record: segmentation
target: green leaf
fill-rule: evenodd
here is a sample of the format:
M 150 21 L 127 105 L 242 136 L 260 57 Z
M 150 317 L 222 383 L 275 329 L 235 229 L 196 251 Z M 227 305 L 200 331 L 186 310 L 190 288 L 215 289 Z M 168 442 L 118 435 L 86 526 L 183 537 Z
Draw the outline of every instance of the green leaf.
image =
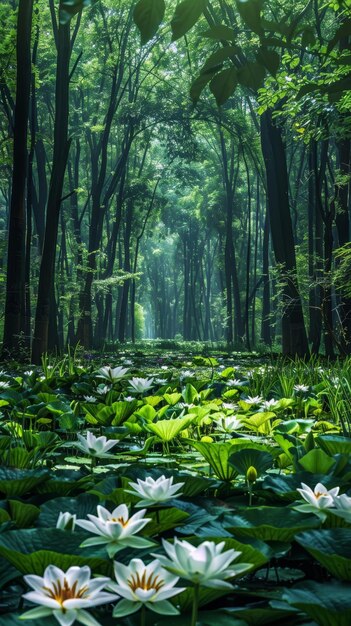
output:
M 192 83 L 190 89 L 190 97 L 195 104 L 196 104 L 206 86 L 210 81 L 214 73 L 209 73 L 207 74 L 200 74 Z
M 247 26 L 249 26 L 252 31 L 261 36 L 264 32 L 261 23 L 261 18 L 262 0 L 237 0 L 236 3 L 238 11 L 241 17 Z
M 224 443 L 210 443 L 193 441 L 189 441 L 189 444 L 196 448 L 209 464 L 217 477 L 224 481 L 231 481 L 238 474 L 234 467 L 230 464 L 229 459 L 233 451 L 233 446 L 230 442 Z
M 144 44 L 150 40 L 156 33 L 159 26 L 163 19 L 165 11 L 165 4 L 164 0 L 139 0 L 136 5 L 133 14 L 134 20 L 141 34 L 141 43 Z
M 317 443 L 325 452 L 331 456 L 335 454 L 351 454 L 351 438 L 339 436 L 340 435 L 321 435 L 316 438 Z
M 115 416 L 112 421 L 112 426 L 116 426 L 122 424 L 129 416 L 133 414 L 133 413 L 137 407 L 137 401 L 128 402 L 126 401 L 121 401 L 117 402 L 114 402 L 111 406 L 115 414 Z
M 84 9 L 82 8 L 89 7 L 97 1 L 95 0 L 61 0 L 60 5 L 59 14 L 59 18 L 60 24 L 64 25 L 68 23 L 74 15 L 78 13 Z
M 275 76 L 279 67 L 280 63 L 280 57 L 278 53 L 274 51 L 269 50 L 266 46 L 262 46 L 259 50 L 256 55 L 257 61 L 262 65 L 267 68 L 270 73 Z
M 56 528 L 56 525 L 60 512 L 68 512 L 72 514 L 76 514 L 78 519 L 79 518 L 85 519 L 88 514 L 96 514 L 96 509 L 99 502 L 99 498 L 90 494 L 82 494 L 77 497 L 60 497 L 52 499 L 41 505 L 40 514 L 37 524 L 39 527 L 50 528 Z
M 161 420 L 155 423 L 149 423 L 146 429 L 152 432 L 159 437 L 163 441 L 168 442 L 178 436 L 181 431 L 187 428 L 192 421 L 193 421 L 191 417 L 184 417 L 175 419 Z
M 256 608 L 242 607 L 227 609 L 228 617 L 230 614 L 230 619 L 241 618 L 245 620 L 245 624 L 252 626 L 280 626 L 286 622 L 291 626 L 291 622 L 287 620 L 291 614 L 291 609 L 289 606 L 287 610 L 267 607 L 265 606 L 260 606 Z M 228 626 L 231 626 L 231 622 L 228 622 Z M 309 626 L 313 626 L 311 623 Z
M 306 47 L 311 45 L 313 46 L 316 42 L 316 38 L 314 28 L 310 27 L 305 27 L 302 32 L 302 37 L 301 42 L 303 47 Z
M 194 400 L 198 398 L 198 393 L 195 387 L 189 383 L 188 382 L 185 388 L 182 393 L 183 398 L 185 403 L 189 404 L 193 404 Z
M 225 25 L 222 24 L 213 26 L 209 29 L 203 33 L 203 36 L 209 38 L 217 40 L 228 40 L 234 42 L 236 39 L 237 35 L 233 29 Z M 233 371 L 233 368 L 229 368 Z M 222 374 L 223 376 L 223 371 Z
M 204 491 L 212 487 L 216 482 L 203 476 L 199 476 L 183 475 L 179 476 L 184 484 L 181 490 L 184 497 L 191 498 L 195 497 Z
M 298 464 L 302 466 L 305 470 L 315 474 L 328 474 L 332 466 L 335 465 L 335 460 L 328 455 L 321 449 L 316 448 L 309 451 L 308 453 L 298 460 Z
M 351 530 L 342 528 L 328 529 L 307 531 L 297 535 L 294 539 L 300 544 L 334 576 L 339 579 L 347 581 L 351 581 Z
M 212 54 L 208 58 L 205 63 L 201 70 L 201 74 L 206 73 L 210 70 L 217 67 L 222 65 L 224 61 L 233 57 L 237 54 L 239 48 L 232 46 L 228 46 L 217 50 Z
M 165 532 L 178 526 L 184 522 L 190 515 L 186 512 L 178 509 L 174 507 L 170 508 L 160 508 L 157 513 L 149 510 L 147 517 L 151 517 L 152 521 L 148 523 L 143 532 L 143 535 L 150 536 Z
M 172 32 L 172 40 L 175 41 L 187 33 L 198 20 L 206 6 L 206 0 L 184 0 L 177 5 L 171 24 Z
M 296 533 L 312 528 L 316 528 L 320 523 L 319 519 L 315 516 L 308 516 L 304 513 L 300 513 L 288 508 L 262 506 L 249 508 L 232 517 L 230 521 L 230 531 L 240 536 L 250 537 L 254 537 L 263 541 L 276 541 L 289 542 L 293 540 Z
M 262 85 L 266 74 L 265 69 L 263 66 L 256 62 L 247 62 L 239 69 L 237 75 L 239 83 L 244 86 L 251 89 L 255 90 L 259 89 Z
M 176 393 L 165 393 L 164 395 L 164 399 L 169 406 L 172 406 L 176 404 L 181 400 L 182 396 L 180 393 L 174 392 Z
M 72 565 L 89 565 L 94 572 L 105 573 L 110 572 L 110 565 L 105 558 L 88 556 L 87 551 L 80 546 L 87 534 L 79 531 L 73 533 L 56 529 L 39 529 L 22 529 L 15 532 L 9 531 L 0 534 L 0 555 L 8 561 L 23 574 L 35 574 L 42 576 L 45 569 L 50 563 L 65 570 Z
M 338 583 L 319 583 L 312 581 L 305 581 L 290 589 L 285 589 L 283 599 L 293 606 L 303 611 L 320 626 L 349 626 L 351 622 L 351 602 L 350 585 Z
M 238 81 L 237 70 L 234 68 L 229 68 L 220 72 L 213 77 L 211 81 L 209 86 L 211 91 L 215 97 L 218 106 L 223 105 L 233 93 L 237 85 Z
M 344 38 L 348 38 L 351 34 L 351 20 L 350 18 L 342 21 L 342 23 L 339 27 L 330 41 L 329 41 L 327 49 L 327 53 L 330 53 L 331 51 L 340 40 Z
M 9 504 L 11 519 L 15 521 L 18 528 L 27 528 L 33 525 L 35 521 L 39 516 L 40 510 L 38 507 L 31 504 L 26 504 L 20 501 L 16 500 L 8 500 Z
M 233 453 L 230 458 L 229 461 L 237 470 L 242 475 L 246 476 L 247 471 L 250 467 L 254 467 L 259 477 L 262 474 L 268 469 L 272 467 L 273 461 L 272 455 L 267 452 L 249 448 L 247 449 L 238 451 Z
M 26 470 L 2 467 L 0 470 L 0 494 L 3 494 L 7 496 L 17 496 L 19 497 L 31 491 L 35 487 L 49 479 L 50 473 L 46 470 Z
M 8 613 L 4 616 L 0 616 L 0 626 L 19 626 L 24 624 L 27 622 L 22 621 L 24 613 Z M 42 618 L 35 618 L 35 622 L 31 622 L 36 626 L 57 626 L 58 622 L 54 617 L 47 616 Z M 27 610 L 26 613 L 30 613 Z M 28 620 L 27 624 L 30 623 Z M 42 608 L 41 606 L 37 608 Z

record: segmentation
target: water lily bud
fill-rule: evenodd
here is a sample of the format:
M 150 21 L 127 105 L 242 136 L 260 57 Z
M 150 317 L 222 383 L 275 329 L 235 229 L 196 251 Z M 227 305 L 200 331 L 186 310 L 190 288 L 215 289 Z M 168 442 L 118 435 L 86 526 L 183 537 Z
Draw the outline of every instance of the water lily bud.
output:
M 212 437 L 208 436 L 203 436 L 200 441 L 202 442 L 209 443 L 213 443 L 213 441 L 214 441 Z
M 253 483 L 256 481 L 257 477 L 257 471 L 254 466 L 250 466 L 247 471 L 246 474 L 246 478 L 249 483 Z
M 60 512 L 58 519 L 57 518 L 56 528 L 63 530 L 70 530 L 74 531 L 76 520 L 76 514 L 72 514 L 68 512 Z

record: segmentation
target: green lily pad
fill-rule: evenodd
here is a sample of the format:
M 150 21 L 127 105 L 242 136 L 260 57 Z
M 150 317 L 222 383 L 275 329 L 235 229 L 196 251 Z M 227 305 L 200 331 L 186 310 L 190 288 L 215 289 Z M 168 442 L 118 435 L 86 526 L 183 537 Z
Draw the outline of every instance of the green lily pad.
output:
M 298 542 L 335 577 L 345 581 L 351 581 L 351 530 L 342 528 L 328 529 L 307 531 L 297 535 L 294 539 Z
M 306 613 L 310 618 L 314 619 L 319 626 L 350 626 L 351 622 L 351 602 L 350 585 L 339 583 L 317 583 L 313 581 L 306 581 L 290 589 L 285 589 L 282 597 L 291 605 Z
M 19 497 L 33 490 L 38 485 L 46 481 L 50 475 L 48 471 L 40 469 L 39 470 L 21 469 L 2 467 L 0 469 L 0 492 L 6 496 L 15 496 Z
M 335 454 L 342 454 L 351 455 L 351 440 L 349 437 L 345 437 L 337 435 L 321 435 L 316 438 L 316 441 L 320 447 L 324 451 L 331 456 Z
M 86 538 L 86 533 L 78 532 L 73 533 L 56 529 L 39 529 L 23 529 L 16 531 L 8 531 L 0 534 L 0 555 L 23 574 L 35 574 L 41 576 L 48 565 L 53 564 L 64 570 L 73 565 L 81 566 L 89 565 L 94 572 L 111 575 L 111 565 L 105 558 L 88 556 L 86 549 L 79 547 Z
M 263 507 L 251 507 L 232 517 L 230 521 L 230 530 L 234 535 L 253 537 L 266 541 L 274 541 L 287 542 L 292 541 L 297 533 L 308 529 L 318 527 L 320 522 L 316 516 L 308 516 L 288 508 L 261 506 Z

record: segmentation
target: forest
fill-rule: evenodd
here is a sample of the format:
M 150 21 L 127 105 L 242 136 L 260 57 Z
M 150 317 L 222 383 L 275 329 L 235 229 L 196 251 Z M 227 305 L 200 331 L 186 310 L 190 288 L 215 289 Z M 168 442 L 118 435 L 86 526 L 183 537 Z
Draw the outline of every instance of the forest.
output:
M 78 343 L 88 350 L 146 339 L 222 342 L 237 350 L 271 350 L 292 356 L 349 354 L 351 349 L 350 234 L 350 19 L 347 2 L 278 4 L 257 2 L 182 2 L 172 18 L 173 6 L 159 1 L 137 4 L 120 1 L 14 2 L 8 0 L 1 6 L 1 124 L 0 217 L 3 236 L 1 247 L 1 321 L 3 328 L 3 354 L 18 358 L 27 353 L 36 364 L 46 351 L 59 353 Z
M 351 0 L 1 0 L 0 11 L 0 626 L 18 626 L 27 619 L 39 626 L 277 626 L 343 626 L 351 625 L 351 24 Z

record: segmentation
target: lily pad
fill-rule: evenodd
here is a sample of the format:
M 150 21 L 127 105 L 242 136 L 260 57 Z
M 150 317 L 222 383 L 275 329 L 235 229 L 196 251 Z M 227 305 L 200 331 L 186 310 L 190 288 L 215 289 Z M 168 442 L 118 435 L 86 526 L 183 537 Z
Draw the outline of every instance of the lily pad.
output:
M 335 577 L 345 581 L 351 581 L 351 530 L 342 528 L 315 530 L 300 533 L 294 539 L 299 543 Z

